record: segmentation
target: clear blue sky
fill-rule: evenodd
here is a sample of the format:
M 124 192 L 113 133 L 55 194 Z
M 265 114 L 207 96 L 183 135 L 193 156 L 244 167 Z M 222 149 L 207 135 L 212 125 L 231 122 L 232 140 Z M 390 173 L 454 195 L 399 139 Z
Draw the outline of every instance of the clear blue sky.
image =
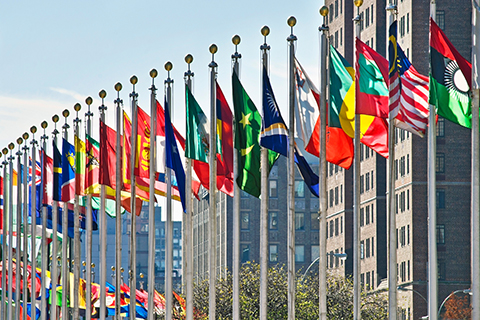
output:
M 73 105 L 77 102 L 82 103 L 81 119 L 86 111 L 85 98 L 90 95 L 94 98 L 95 127 L 93 132 L 98 132 L 98 93 L 102 88 L 107 91 L 107 120 L 113 127 L 114 115 L 113 101 L 115 97 L 114 84 L 119 81 L 124 85 L 121 95 L 126 109 L 130 112 L 129 93 L 133 90 L 128 80 L 134 73 L 138 78 L 139 105 L 149 112 L 150 69 L 155 68 L 160 72 L 157 78 L 158 98 L 163 104 L 163 82 L 166 78 L 165 61 L 171 61 L 174 66 L 172 73 L 174 81 L 174 123 L 183 133 L 185 125 L 183 74 L 186 70 L 185 55 L 190 52 L 195 58 L 191 68 L 195 72 L 194 93 L 205 113 L 209 114 L 209 65 L 211 58 L 208 48 L 211 43 L 217 44 L 218 80 L 231 107 L 231 55 L 235 50 L 230 38 L 237 33 L 243 38 L 238 50 L 242 54 L 241 81 L 260 110 L 260 45 L 264 42 L 260 30 L 263 25 L 268 25 L 272 31 L 266 40 L 271 47 L 270 62 L 272 85 L 285 120 L 288 121 L 287 38 L 291 32 L 285 21 L 292 14 L 298 19 L 294 32 L 298 38 L 296 55 L 313 80 L 317 83 L 319 51 L 318 28 L 322 20 L 318 12 L 324 1 L 298 1 L 233 1 L 223 0 L 201 1 L 90 1 L 7 1 L 3 3 L 0 18 L 0 150 L 34 125 L 38 127 L 43 120 L 49 121 L 48 134 L 53 130 L 51 117 L 67 108 L 73 113 Z M 72 126 L 72 115 L 68 122 Z

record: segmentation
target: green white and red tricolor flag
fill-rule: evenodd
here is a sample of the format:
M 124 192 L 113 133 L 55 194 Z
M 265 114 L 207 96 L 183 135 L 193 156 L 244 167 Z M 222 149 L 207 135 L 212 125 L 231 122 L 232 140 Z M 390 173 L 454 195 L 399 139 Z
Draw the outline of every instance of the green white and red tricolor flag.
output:
M 361 114 L 370 115 L 382 118 L 388 118 L 389 114 L 389 101 L 388 78 L 388 61 L 374 50 L 361 41 L 360 39 L 356 38 L 356 61 L 355 65 L 356 69 L 355 78 L 357 95 L 356 96 L 356 114 Z
M 430 18 L 430 53 L 431 65 L 429 99 L 429 103 L 436 106 L 438 115 L 464 127 L 471 128 L 471 106 L 469 93 L 471 86 L 471 76 L 472 68 L 470 63 L 464 58 L 460 54 L 442 31 L 434 21 Z

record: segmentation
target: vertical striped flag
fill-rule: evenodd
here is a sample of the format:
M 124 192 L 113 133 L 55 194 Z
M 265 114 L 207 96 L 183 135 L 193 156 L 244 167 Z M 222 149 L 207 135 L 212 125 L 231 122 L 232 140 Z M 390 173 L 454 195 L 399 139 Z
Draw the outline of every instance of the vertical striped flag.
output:
M 62 150 L 62 174 L 61 197 L 61 201 L 67 202 L 73 199 L 75 194 L 75 174 L 76 170 L 75 161 L 76 156 L 75 151 L 75 147 L 71 144 L 65 139 L 63 139 Z

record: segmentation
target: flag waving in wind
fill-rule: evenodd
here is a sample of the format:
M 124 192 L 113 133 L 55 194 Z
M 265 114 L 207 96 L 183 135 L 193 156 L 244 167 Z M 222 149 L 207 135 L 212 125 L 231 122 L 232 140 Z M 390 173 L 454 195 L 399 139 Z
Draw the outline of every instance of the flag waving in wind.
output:
M 62 156 L 57 147 L 55 143 L 53 145 L 53 200 L 57 201 L 61 201 L 62 181 Z
M 75 147 L 71 144 L 65 139 L 63 139 L 62 150 L 62 176 L 61 197 L 61 201 L 67 202 L 73 199 L 75 194 L 75 160 L 76 156 L 75 151 Z

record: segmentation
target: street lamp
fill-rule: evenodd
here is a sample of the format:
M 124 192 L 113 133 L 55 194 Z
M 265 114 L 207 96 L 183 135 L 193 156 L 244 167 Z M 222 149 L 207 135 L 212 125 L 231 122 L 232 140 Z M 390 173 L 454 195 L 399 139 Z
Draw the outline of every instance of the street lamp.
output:
M 449 294 L 443 301 L 439 308 L 438 313 L 438 319 L 440 319 L 440 317 L 441 311 L 445 303 L 454 295 L 458 293 L 462 293 L 472 295 L 472 293 L 471 289 L 460 289 L 462 290 L 457 290 Z M 424 316 L 420 319 L 424 320 L 428 320 L 429 319 L 428 314 L 427 316 Z M 408 291 L 409 289 L 405 289 L 407 288 L 400 289 L 400 286 L 396 289 Z M 421 295 L 417 292 L 425 301 L 427 300 Z M 411 289 L 410 290 L 414 291 L 415 290 Z
M 417 291 L 413 289 L 407 288 L 401 285 L 399 285 L 398 287 L 397 285 L 397 290 L 400 291 L 410 291 L 416 293 L 418 295 L 428 304 L 428 302 L 426 298 L 421 294 Z
M 348 256 L 347 253 L 336 253 L 330 252 L 325 255 L 330 256 L 332 256 L 341 260 L 346 260 Z M 302 282 L 306 275 L 315 263 L 319 261 L 320 257 L 317 257 L 316 259 L 312 261 L 312 262 L 308 267 L 305 272 L 302 278 Z

